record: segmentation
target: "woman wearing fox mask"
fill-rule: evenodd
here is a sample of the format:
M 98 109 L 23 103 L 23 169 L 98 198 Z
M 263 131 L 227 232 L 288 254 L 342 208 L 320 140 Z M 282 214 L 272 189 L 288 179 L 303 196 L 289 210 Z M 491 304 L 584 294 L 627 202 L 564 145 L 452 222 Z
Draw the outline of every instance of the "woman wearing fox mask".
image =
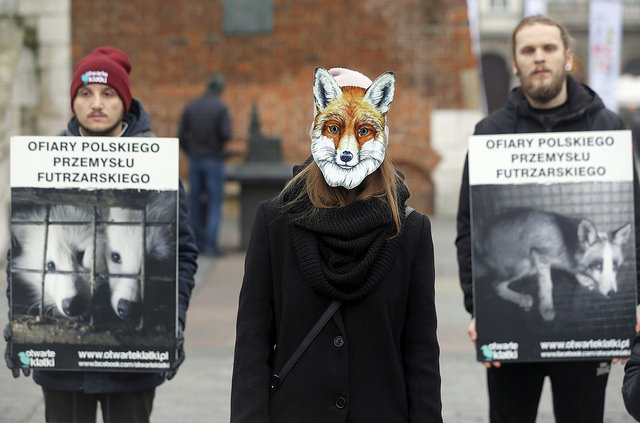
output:
M 311 132 L 312 158 L 294 169 L 294 177 L 277 197 L 259 204 L 245 261 L 245 272 L 239 303 L 231 403 L 231 422 L 386 422 L 441 422 L 440 374 L 434 296 L 434 258 L 429 219 L 404 205 L 410 193 L 385 151 L 389 139 L 385 116 L 392 102 L 396 77 L 389 71 L 373 81 L 353 70 L 316 68 L 314 77 L 315 117 Z

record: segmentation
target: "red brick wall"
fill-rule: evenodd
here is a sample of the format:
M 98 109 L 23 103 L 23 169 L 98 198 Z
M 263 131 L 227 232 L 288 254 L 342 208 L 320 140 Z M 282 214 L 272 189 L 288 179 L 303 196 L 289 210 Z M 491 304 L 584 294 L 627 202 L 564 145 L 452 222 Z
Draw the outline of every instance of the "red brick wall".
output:
M 440 158 L 430 147 L 430 113 L 435 108 L 460 109 L 463 104 L 460 71 L 474 67 L 469 38 L 465 0 L 399 0 L 395 1 L 311 0 L 273 0 L 273 32 L 266 35 L 226 36 L 223 31 L 223 0 L 186 0 L 161 2 L 153 0 L 111 0 L 107 2 L 91 2 L 72 0 L 72 51 L 74 63 L 99 45 L 111 45 L 123 49 L 129 56 L 133 65 L 131 79 L 133 96 L 140 99 L 151 115 L 153 128 L 158 136 L 175 136 L 182 109 L 187 102 L 201 93 L 210 74 L 221 71 L 226 77 L 226 89 L 222 97 L 228 104 L 232 113 L 234 136 L 231 149 L 245 151 L 252 104 L 257 103 L 263 134 L 282 136 L 284 159 L 292 163 L 300 162 L 310 154 L 308 132 L 313 116 L 312 78 L 314 67 L 347 67 L 360 71 L 373 79 L 384 71 L 393 70 L 398 76 L 395 99 L 388 116 L 390 143 L 388 154 L 405 174 L 412 194 L 411 204 L 423 213 L 433 212 L 433 185 L 429 175 Z

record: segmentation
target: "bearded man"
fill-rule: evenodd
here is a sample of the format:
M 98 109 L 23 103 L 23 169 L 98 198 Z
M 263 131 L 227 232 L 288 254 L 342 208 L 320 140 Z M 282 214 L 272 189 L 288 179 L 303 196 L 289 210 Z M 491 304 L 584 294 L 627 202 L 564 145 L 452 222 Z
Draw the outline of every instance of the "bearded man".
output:
M 619 116 L 606 108 L 597 94 L 587 86 L 576 81 L 569 73 L 573 62 L 572 39 L 564 26 L 552 18 L 540 15 L 524 18 L 514 29 L 511 38 L 513 74 L 519 78 L 521 84 L 511 91 L 507 104 L 479 122 L 475 129 L 475 135 L 519 133 L 624 130 L 624 123 Z M 568 361 L 564 362 L 518 363 L 484 363 L 487 368 L 487 383 L 489 394 L 490 423 L 534 423 L 544 381 L 547 376 L 551 381 L 556 422 L 602 423 L 604 414 L 605 393 L 611 361 Z M 464 293 L 465 308 L 472 316 L 467 333 L 474 343 L 477 338 L 473 298 L 468 160 L 464 167 L 457 220 L 457 234 L 456 243 L 461 287 Z M 634 182 L 634 198 L 637 205 L 639 197 L 637 178 Z M 639 220 L 637 215 L 640 208 L 636 206 L 636 241 L 638 237 Z

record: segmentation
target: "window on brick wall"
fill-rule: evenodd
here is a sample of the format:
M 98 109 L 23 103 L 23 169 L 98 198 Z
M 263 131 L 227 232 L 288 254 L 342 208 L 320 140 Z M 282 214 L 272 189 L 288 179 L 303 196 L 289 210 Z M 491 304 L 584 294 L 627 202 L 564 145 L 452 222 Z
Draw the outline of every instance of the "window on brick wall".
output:
M 640 76 L 640 58 L 635 58 L 631 60 L 625 65 L 623 73 L 627 73 L 636 76 Z
M 507 7 L 508 3 L 507 0 L 491 0 L 490 2 L 490 6 L 492 10 L 497 11 L 505 11 Z
M 479 0 L 479 5 L 480 11 L 484 14 L 493 15 L 497 14 L 500 15 L 509 14 L 520 13 L 522 5 L 522 0 Z
M 490 113 L 505 105 L 508 100 L 510 77 L 505 59 L 501 55 L 488 53 L 482 55 L 481 60 L 482 70 L 488 110 Z
M 263 34 L 272 32 L 273 28 L 273 4 L 272 0 L 224 0 L 224 31 L 226 35 L 257 34 Z

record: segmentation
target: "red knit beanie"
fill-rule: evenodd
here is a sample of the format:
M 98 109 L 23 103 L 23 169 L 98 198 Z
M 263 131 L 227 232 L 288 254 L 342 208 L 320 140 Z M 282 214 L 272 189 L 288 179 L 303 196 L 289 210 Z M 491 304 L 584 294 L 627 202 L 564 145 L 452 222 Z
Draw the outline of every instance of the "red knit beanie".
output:
M 130 90 L 129 74 L 131 70 L 131 64 L 126 54 L 122 51 L 113 47 L 99 47 L 92 51 L 90 54 L 78 61 L 72 80 L 70 92 L 71 96 L 71 106 L 73 111 L 73 102 L 76 95 L 77 91 L 81 86 L 93 83 L 97 83 L 107 85 L 111 87 L 116 91 L 123 103 L 126 115 L 130 107 L 132 98 Z

